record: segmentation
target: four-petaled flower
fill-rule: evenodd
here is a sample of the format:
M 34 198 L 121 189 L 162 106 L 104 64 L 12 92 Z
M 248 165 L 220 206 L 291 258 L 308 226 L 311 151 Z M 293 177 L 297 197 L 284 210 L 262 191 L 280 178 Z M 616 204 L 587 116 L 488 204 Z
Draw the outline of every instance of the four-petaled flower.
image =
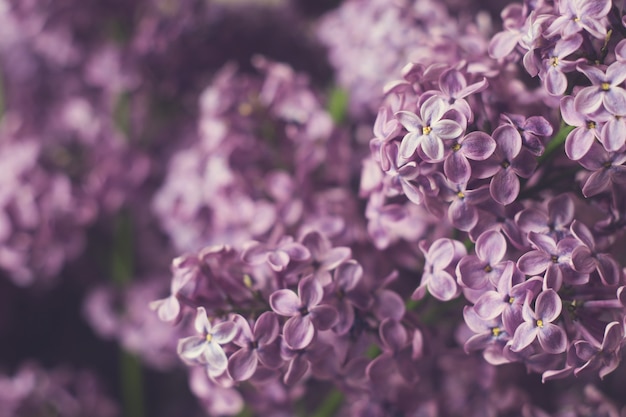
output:
M 338 317 L 336 309 L 330 305 L 320 304 L 324 294 L 323 287 L 314 276 L 309 276 L 300 280 L 298 287 L 298 294 L 288 289 L 280 289 L 271 294 L 269 301 L 271 307 L 277 314 L 289 317 L 283 328 L 283 335 L 284 341 L 290 349 L 298 350 L 307 347 L 313 340 L 316 330 L 328 330 L 337 322 Z
M 220 345 L 231 342 L 237 334 L 238 329 L 235 323 L 231 321 L 222 322 L 212 326 L 208 318 L 204 307 L 198 307 L 194 324 L 195 330 L 200 334 L 181 339 L 178 343 L 177 351 L 180 357 L 186 362 L 192 364 L 200 364 L 205 365 L 210 376 L 220 376 L 227 368 L 228 364 L 228 360 L 224 351 Z
M 559 326 L 553 323 L 561 314 L 562 306 L 561 300 L 557 293 L 551 288 L 540 293 L 535 302 L 535 311 L 530 306 L 530 302 L 528 298 L 525 301 L 522 311 L 524 322 L 518 326 L 511 341 L 511 351 L 518 352 L 527 347 L 536 339 L 545 352 L 555 354 L 564 352 L 567 348 L 567 337 L 564 330 Z

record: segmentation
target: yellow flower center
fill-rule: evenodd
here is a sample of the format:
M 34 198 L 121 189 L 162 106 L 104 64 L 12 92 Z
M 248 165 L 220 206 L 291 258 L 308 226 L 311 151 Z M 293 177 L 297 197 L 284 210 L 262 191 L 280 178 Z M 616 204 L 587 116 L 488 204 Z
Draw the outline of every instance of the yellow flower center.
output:
M 536 321 L 536 323 L 537 327 L 542 328 L 544 327 L 544 324 L 542 320 L 540 319 Z
M 463 192 L 461 191 L 460 190 L 457 194 L 457 196 L 461 199 L 463 199 L 465 196 Z
M 487 274 L 488 273 L 492 272 L 493 269 L 492 268 L 490 265 L 486 265 L 484 268 L 484 270 Z
M 452 145 L 451 149 L 455 152 L 459 151 L 461 149 L 461 145 L 457 143 L 453 144 L 455 145 Z
M 596 127 L 596 123 L 593 121 L 588 121 L 586 125 L 588 129 L 595 129 Z
M 502 331 L 499 327 L 495 327 L 491 329 L 492 334 L 494 337 L 498 337 L 501 333 Z
M 213 335 L 209 333 L 210 334 L 207 334 L 205 338 L 206 338 L 206 342 L 210 343 L 212 341 L 213 337 Z
M 513 297 L 509 297 L 509 301 L 508 299 L 509 304 L 513 304 L 515 300 L 515 298 Z
M 577 16 L 573 18 L 574 23 L 575 22 L 579 22 L 581 20 L 580 17 Z
M 432 129 L 430 126 L 424 126 L 422 129 L 423 135 L 427 135 L 431 133 Z
M 610 83 L 606 82 L 602 82 L 600 86 L 602 91 L 609 91 L 610 87 Z
M 553 56 L 551 59 L 551 64 L 553 67 L 557 67 L 559 63 L 559 58 L 557 56 Z

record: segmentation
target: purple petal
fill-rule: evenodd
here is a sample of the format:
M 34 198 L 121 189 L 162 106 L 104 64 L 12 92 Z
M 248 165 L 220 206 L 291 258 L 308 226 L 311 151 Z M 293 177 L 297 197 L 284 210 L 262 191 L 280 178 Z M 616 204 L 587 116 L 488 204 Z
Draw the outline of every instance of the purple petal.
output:
M 194 327 L 196 331 L 200 334 L 205 335 L 210 333 L 212 327 L 208 319 L 206 311 L 204 307 L 198 307 L 197 310 L 196 317 L 194 321 Z
M 493 337 L 490 331 L 489 333 L 483 333 L 477 334 L 471 337 L 465 342 L 464 347 L 465 352 L 469 353 L 476 350 L 482 350 L 486 348 L 492 341 Z
M 207 364 L 211 369 L 212 373 L 218 374 L 222 372 L 227 369 L 228 364 L 228 360 L 225 353 L 220 345 L 214 342 L 209 342 L 205 344 L 205 348 L 203 352 L 203 357 Z
M 511 350 L 514 352 L 518 352 L 531 344 L 535 339 L 537 335 L 539 329 L 532 324 L 533 323 L 525 322 L 518 326 L 516 330 L 513 338 L 511 342 Z
M 530 231 L 528 235 L 528 239 L 531 244 L 536 248 L 541 251 L 549 255 L 553 255 L 557 254 L 558 250 L 558 246 L 554 240 L 551 236 Z
M 476 313 L 481 319 L 488 320 L 494 319 L 500 315 L 504 310 L 507 304 L 503 299 L 503 295 L 494 291 L 488 291 L 481 295 L 474 306 Z
M 588 198 L 594 196 L 603 192 L 609 187 L 611 183 L 609 175 L 609 171 L 606 169 L 600 169 L 600 170 L 593 172 L 588 178 L 583 187 L 582 191 L 584 196 Z
M 421 134 L 424 123 L 421 118 L 414 113 L 407 111 L 400 111 L 395 113 L 395 117 L 404 128 L 409 132 L 417 132 Z
M 433 96 L 424 101 L 420 109 L 420 114 L 424 125 L 430 125 L 434 128 L 433 124 L 439 124 L 437 123 L 448 109 L 448 106 L 443 99 L 437 96 Z M 402 111 L 397 113 L 403 113 Z
M 518 155 L 522 147 L 522 139 L 517 129 L 511 125 L 507 124 L 498 127 L 493 133 L 493 137 L 498 147 L 498 154 L 506 160 L 510 162 Z
M 444 271 L 435 271 L 428 282 L 428 289 L 432 296 L 442 301 L 448 301 L 454 298 L 458 295 L 458 287 L 455 279 L 448 273 Z
M 505 169 L 500 171 L 493 177 L 489 187 L 491 195 L 496 202 L 505 205 L 512 203 L 516 199 L 519 194 L 520 188 L 520 183 L 516 174 L 510 169 Z
M 465 78 L 458 70 L 454 69 L 450 69 L 441 74 L 439 81 L 439 85 L 442 92 L 451 97 L 457 97 L 455 94 L 462 90 L 466 87 L 466 82 Z
M 310 314 L 315 325 L 319 330 L 326 330 L 331 328 L 337 323 L 338 319 L 338 315 L 337 310 L 333 307 L 329 305 L 318 305 L 310 310 Z
M 603 144 L 606 150 L 610 152 L 619 150 L 624 144 L 626 140 L 626 124 L 622 118 L 610 118 L 604 125 L 601 130 L 600 136 L 602 144 Z
M 288 319 L 285 324 L 283 330 L 284 341 L 291 349 L 298 350 L 305 348 L 312 342 L 315 334 L 315 328 L 312 322 L 312 318 L 309 314 L 305 316 L 297 315 Z
M 467 158 L 478 161 L 483 161 L 493 154 L 496 147 L 496 142 L 492 137 L 483 132 L 477 131 L 476 132 L 472 132 L 465 136 L 463 140 L 461 150 Z
M 590 86 L 583 89 L 579 91 L 574 100 L 574 106 L 576 111 L 583 114 L 590 114 L 594 112 L 599 109 L 602 104 L 603 99 L 603 95 L 597 86 Z
M 522 35 L 516 31 L 505 30 L 494 35 L 489 44 L 488 51 L 490 56 L 496 59 L 502 58 L 508 55 L 513 51 Z
M 415 152 L 425 136 L 420 132 L 411 132 L 406 135 L 403 138 L 400 145 L 400 154 L 402 158 L 407 159 L 411 158 Z
M 254 340 L 256 340 L 259 345 L 264 345 L 272 343 L 277 337 L 280 330 L 280 327 L 277 316 L 272 312 L 266 311 L 257 318 L 254 327 Z
M 600 277 L 602 281 L 605 285 L 614 286 L 619 284 L 621 280 L 621 269 L 619 265 L 611 255 L 605 254 L 598 254 L 597 257 L 598 264 L 597 264 Z
M 443 119 L 445 120 L 441 120 L 436 124 L 432 126 L 432 132 L 437 136 L 442 139 L 454 139 L 460 137 L 463 133 L 463 128 L 458 122 L 451 120 Z
M 442 160 L 444 156 L 444 146 L 442 140 L 437 136 L 433 134 L 422 136 L 421 144 L 421 148 L 423 152 L 430 161 L 431 162 L 436 162 Z
M 569 194 L 562 194 L 555 197 L 548 202 L 549 221 L 555 225 L 562 226 L 568 225 L 574 220 L 575 209 L 573 201 Z
M 571 256 L 572 264 L 574 268 L 577 272 L 586 273 L 586 274 L 590 273 L 596 269 L 596 261 L 592 256 L 591 252 L 587 247 L 583 246 L 578 246 L 573 252 Z
M 463 231 L 469 231 L 475 226 L 478 221 L 478 212 L 474 206 L 461 199 L 455 199 L 448 209 L 448 217 L 453 226 Z
M 397 320 L 401 320 L 403 317 L 406 311 L 403 299 L 395 292 L 390 290 L 380 290 L 377 295 L 375 301 L 376 314 L 379 319 L 390 318 Z
M 461 184 L 465 183 L 470 179 L 471 173 L 471 167 L 465 156 L 460 152 L 453 152 L 445 159 L 444 166 L 444 172 L 450 181 L 457 184 Z
M 454 246 L 451 240 L 446 238 L 441 238 L 434 241 L 427 251 L 427 260 L 430 262 L 434 269 L 442 269 L 447 267 L 452 261 L 454 257 Z
M 548 353 L 556 354 L 564 352 L 567 348 L 567 337 L 563 329 L 558 326 L 548 322 L 544 327 L 540 328 L 538 334 L 537 334 L 539 342 L 543 349 Z
M 545 323 L 554 321 L 560 314 L 562 309 L 562 303 L 560 298 L 554 290 L 550 289 L 541 292 L 537 298 L 535 306 L 535 311 L 536 317 L 540 318 Z
M 323 297 L 324 291 L 322 286 L 319 281 L 312 276 L 305 278 L 301 279 L 298 285 L 298 292 L 302 305 L 309 308 L 319 304 Z
M 322 260 L 323 268 L 327 270 L 332 270 L 336 268 L 343 262 L 349 259 L 352 255 L 351 249 L 348 247 L 336 247 L 329 250 L 325 255 Z
M 580 159 L 585 156 L 591 147 L 595 139 L 595 135 L 593 131 L 584 127 L 580 127 L 575 129 L 569 133 L 566 139 L 565 148 L 566 153 L 569 158 L 575 161 Z
M 237 313 L 232 319 L 239 329 L 236 338 L 232 341 L 238 346 L 243 347 L 248 346 L 249 343 L 254 340 L 254 337 L 249 323 L 247 319 Z
M 311 255 L 310 251 L 303 245 L 299 243 L 293 242 L 285 245 L 281 245 L 281 250 L 285 252 L 289 255 L 290 259 L 297 261 L 303 261 L 309 259 Z
M 303 355 L 298 355 L 289 363 L 288 368 L 283 378 L 283 380 L 286 385 L 291 386 L 295 384 L 302 379 L 306 373 L 309 369 L 310 365 L 309 363 Z
M 545 79 L 545 86 L 547 90 L 551 95 L 556 96 L 560 96 L 566 91 L 567 87 L 567 77 L 559 69 L 555 68 L 550 65 L 547 71 Z
M 333 329 L 338 335 L 344 335 L 349 331 L 351 327 L 354 322 L 355 316 L 354 309 L 352 305 L 344 299 L 337 303 L 337 322 Z
M 283 360 L 280 354 L 280 339 L 276 339 L 274 342 L 257 347 L 257 355 L 260 362 L 264 365 L 269 368 L 274 369 L 281 367 L 283 363 Z
M 478 257 L 492 265 L 494 265 L 502 260 L 507 250 L 506 238 L 498 231 L 488 231 L 480 235 L 476 242 L 476 252 Z
M 217 324 L 211 331 L 212 337 L 212 341 L 219 344 L 224 344 L 228 343 L 234 339 L 237 335 L 239 328 L 233 321 L 228 321 Z
M 611 8 L 612 4 L 611 0 L 597 0 L 593 1 L 580 1 L 580 16 L 583 16 L 594 19 L 599 19 L 603 17 L 607 16 Z
M 334 276 L 335 281 L 340 288 L 345 292 L 347 292 L 351 290 L 358 284 L 362 277 L 363 273 L 363 269 L 361 265 L 357 262 L 353 260 L 349 260 L 339 265 L 335 271 Z
M 256 370 L 257 369 L 258 359 L 255 351 L 243 348 L 231 355 L 228 361 L 228 371 L 233 380 L 238 381 L 243 381 L 251 378 Z
M 470 255 L 462 258 L 457 265 L 457 274 L 461 283 L 468 288 L 477 290 L 485 288 L 490 282 L 487 274 L 485 270 L 485 262 L 475 256 Z
M 179 316 L 181 310 L 179 301 L 177 297 L 172 295 L 164 299 L 158 300 L 151 302 L 149 306 L 151 310 L 156 310 L 158 316 L 161 321 L 167 322 L 171 322 L 175 321 Z
M 405 328 L 397 321 L 390 319 L 386 319 L 381 324 L 379 330 L 379 334 L 383 344 L 393 352 L 397 352 L 401 349 L 406 346 L 408 340 L 408 336 Z
M 523 272 L 528 275 L 537 275 L 545 271 L 551 263 L 550 256 L 540 251 L 533 250 L 526 253 L 521 256 L 517 262 L 517 267 Z
M 300 298 L 292 291 L 287 289 L 282 289 L 276 291 L 272 293 L 269 300 L 271 308 L 280 315 L 285 316 L 293 316 L 298 313 L 301 306 Z
M 177 352 L 183 359 L 192 360 L 199 358 L 202 354 L 205 348 L 206 341 L 206 337 L 196 336 L 191 336 L 179 340 L 177 347 Z
M 624 338 L 623 329 L 622 325 L 618 322 L 615 321 L 608 324 L 605 329 L 604 336 L 602 344 L 601 349 L 606 352 L 612 352 L 618 350 Z

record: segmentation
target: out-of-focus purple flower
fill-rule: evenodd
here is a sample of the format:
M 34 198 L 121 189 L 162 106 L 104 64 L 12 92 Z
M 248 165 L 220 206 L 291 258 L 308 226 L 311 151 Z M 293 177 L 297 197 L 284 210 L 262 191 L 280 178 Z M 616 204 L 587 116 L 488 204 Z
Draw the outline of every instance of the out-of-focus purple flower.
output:
M 459 295 L 459 289 L 453 275 L 454 268 L 459 259 L 466 254 L 466 250 L 464 246 L 461 242 L 446 238 L 442 238 L 435 241 L 429 247 L 425 241 L 420 242 L 420 248 L 425 257 L 425 264 L 420 285 L 413 293 L 411 298 L 416 299 L 420 299 L 424 297 L 427 291 L 434 297 L 442 301 L 448 301 Z
M 419 110 L 420 115 L 404 110 L 396 113 L 396 117 L 408 132 L 402 140 L 400 148 L 400 155 L 407 159 L 411 158 L 417 149 L 421 149 L 427 160 L 434 162 L 441 161 L 444 156 L 444 145 L 443 140 L 455 139 L 462 135 L 464 129 L 457 121 L 442 118 L 449 109 L 449 107 L 440 97 L 434 96 L 425 101 L 421 106 Z
M 314 230 L 307 233 L 300 239 L 301 243 L 309 252 L 312 255 L 307 263 L 297 270 L 298 273 L 306 274 L 312 273 L 315 279 L 323 286 L 329 284 L 332 280 L 331 272 L 344 261 L 348 260 L 351 256 L 351 248 L 343 246 L 334 247 L 328 238 L 316 230 Z
M 413 345 L 410 341 L 408 333 L 402 324 L 390 318 L 387 318 L 381 322 L 379 329 L 379 336 L 382 343 L 383 352 L 372 361 L 367 367 L 366 371 L 369 378 L 375 382 L 384 381 L 390 374 L 398 372 L 407 381 L 413 381 L 416 376 L 415 367 L 413 359 Z M 417 338 L 421 338 L 421 334 Z
M 621 355 L 621 348 L 624 341 L 624 331 L 623 324 L 618 322 L 611 322 L 606 326 L 602 342 L 599 346 L 596 341 L 579 340 L 574 343 L 575 350 L 578 357 L 585 363 L 573 371 L 577 375 L 582 372 L 587 371 L 598 371 L 600 378 L 604 379 L 604 377 L 615 370 L 620 363 Z
M 242 381 L 251 378 L 254 374 L 257 368 L 259 362 L 270 368 L 278 368 L 282 363 L 282 359 L 280 356 L 280 345 L 277 340 L 280 328 L 276 315 L 272 312 L 263 312 L 255 322 L 253 330 L 245 318 L 240 315 L 236 315 L 233 320 L 239 328 L 238 336 L 233 339 L 233 343 L 241 348 L 233 353 L 228 360 L 228 372 L 235 381 Z
M 285 269 L 291 260 L 298 261 L 308 260 L 311 255 L 308 249 L 298 242 L 294 242 L 292 237 L 288 236 L 283 236 L 274 248 L 268 246 L 259 242 L 250 242 L 246 247 L 242 254 L 242 259 L 253 264 L 257 264 L 267 262 L 272 269 L 276 271 L 281 271 Z
M 349 260 L 344 262 L 338 266 L 334 273 L 333 282 L 325 288 L 325 292 L 334 297 L 339 319 L 333 329 L 340 335 L 342 335 L 349 331 L 354 322 L 355 318 L 354 307 L 358 308 L 365 311 L 372 302 L 371 298 L 362 284 L 363 268 L 359 263 L 353 260 Z
M 312 275 L 298 282 L 298 294 L 288 289 L 280 289 L 271 294 L 269 299 L 272 309 L 280 315 L 289 317 L 283 328 L 283 337 L 285 342 L 291 349 L 298 350 L 307 347 L 313 340 L 316 330 L 328 330 L 337 322 L 337 311 L 334 307 L 321 303 L 324 293 L 321 283 Z
M 536 338 L 545 352 L 554 354 L 564 352 L 567 347 L 567 337 L 563 329 L 552 322 L 556 320 L 561 313 L 562 307 L 562 303 L 560 298 L 554 290 L 549 289 L 540 293 L 536 299 L 534 311 L 530 306 L 528 297 L 526 300 L 522 311 L 524 322 L 518 326 L 511 342 L 511 349 L 516 352 L 528 347 Z
M 225 321 L 212 326 L 208 319 L 206 311 L 204 307 L 198 307 L 196 317 L 194 321 L 194 328 L 200 335 L 190 336 L 179 340 L 177 351 L 181 358 L 186 362 L 193 364 L 200 364 L 205 365 L 210 376 L 218 376 L 226 370 L 228 365 L 228 360 L 224 351 L 220 345 L 231 342 L 235 337 L 239 329 L 233 321 Z

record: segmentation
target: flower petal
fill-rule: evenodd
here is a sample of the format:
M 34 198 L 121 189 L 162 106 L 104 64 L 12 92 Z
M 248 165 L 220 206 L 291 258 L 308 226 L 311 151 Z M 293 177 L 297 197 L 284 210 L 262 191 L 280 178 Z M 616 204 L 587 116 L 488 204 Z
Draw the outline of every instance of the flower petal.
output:
M 231 355 L 228 361 L 228 371 L 233 380 L 238 381 L 243 381 L 251 378 L 256 370 L 258 363 L 257 353 L 253 350 L 243 348 Z

